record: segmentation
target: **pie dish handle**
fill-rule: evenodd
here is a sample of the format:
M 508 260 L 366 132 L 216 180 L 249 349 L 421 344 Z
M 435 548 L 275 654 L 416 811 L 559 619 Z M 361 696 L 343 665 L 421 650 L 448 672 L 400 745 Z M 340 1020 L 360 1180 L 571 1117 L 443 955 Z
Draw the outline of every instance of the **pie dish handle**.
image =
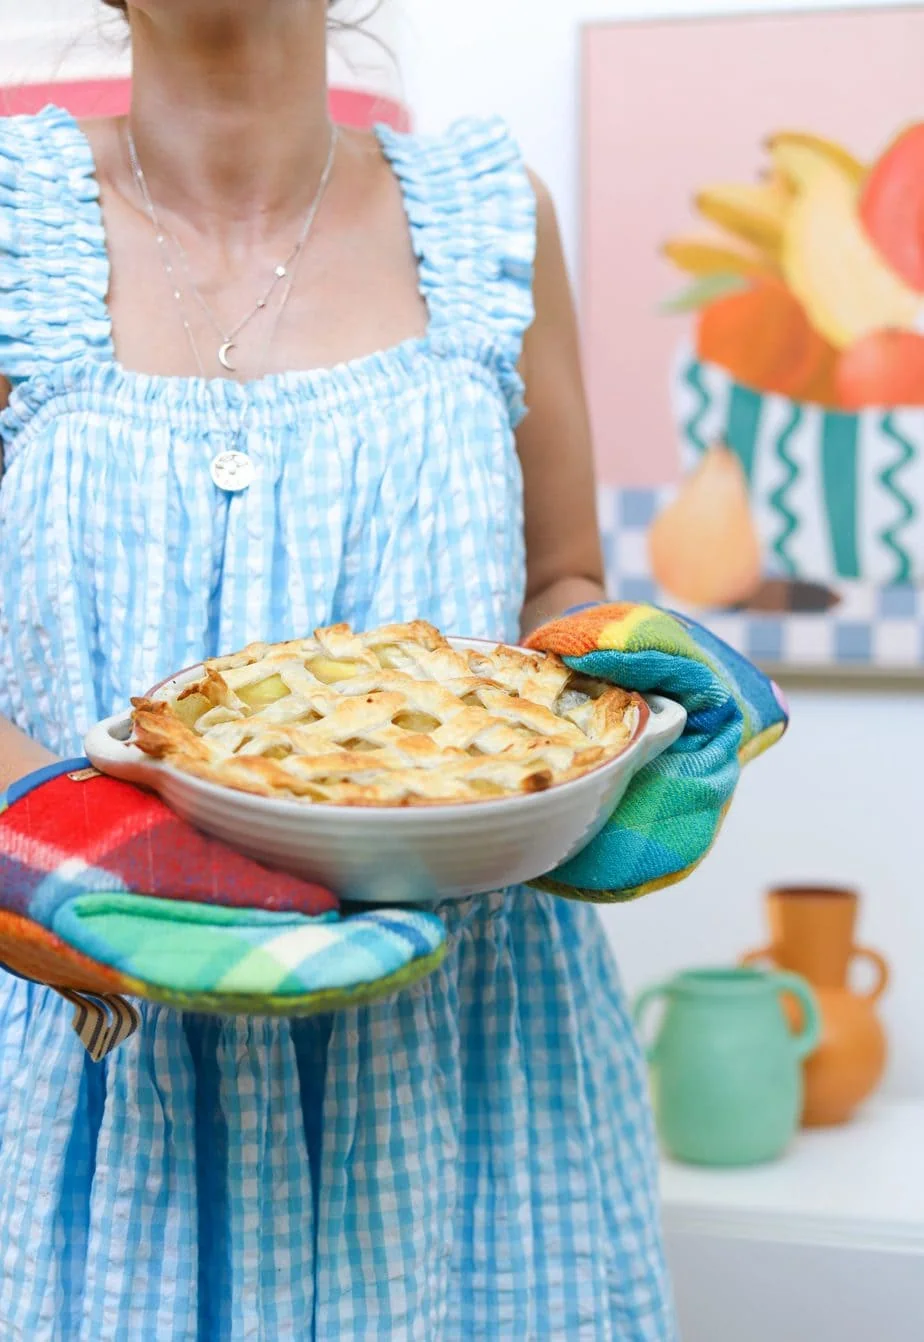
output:
M 132 719 L 130 711 L 124 711 L 97 724 L 87 733 L 84 743 L 85 752 L 92 765 L 102 773 L 128 783 L 148 785 L 158 765 L 130 741 Z
M 645 695 L 651 711 L 645 737 L 646 745 L 650 751 L 649 759 L 662 753 L 677 741 L 683 733 L 687 722 L 687 710 L 674 700 L 655 694 Z

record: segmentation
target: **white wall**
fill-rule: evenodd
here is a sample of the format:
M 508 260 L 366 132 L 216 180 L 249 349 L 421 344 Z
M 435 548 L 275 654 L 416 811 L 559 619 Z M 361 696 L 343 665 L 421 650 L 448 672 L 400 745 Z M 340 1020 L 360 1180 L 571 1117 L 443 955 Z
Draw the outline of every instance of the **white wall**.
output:
M 0 0 L 0 75 L 5 81 L 19 83 L 100 77 L 127 73 L 129 63 L 124 20 L 98 0 Z M 331 51 L 331 79 L 342 87 L 360 86 L 375 93 L 394 94 L 398 88 L 398 69 L 385 50 L 374 42 L 349 35 L 338 35 Z M 398 10 L 385 6 L 367 21 L 365 29 L 393 49 L 397 46 Z M 363 17 L 372 6 L 364 0 L 341 0 L 337 7 L 338 18 Z
M 924 1094 L 924 830 L 924 692 L 814 691 L 792 693 L 793 728 L 786 742 L 750 769 L 719 845 L 703 869 L 686 884 L 631 906 L 606 910 L 605 923 L 630 988 L 691 964 L 729 960 L 763 939 L 761 892 L 770 884 L 813 879 L 857 885 L 865 895 L 861 935 L 888 955 L 895 967 L 895 985 L 884 1007 L 893 1042 L 893 1060 L 887 1086 L 895 1094 Z M 530 159 L 556 196 L 569 260 L 578 262 L 579 93 L 578 37 L 581 21 L 610 18 L 764 10 L 844 8 L 814 0 L 810 6 L 773 0 L 764 5 L 685 0 L 659 4 L 654 0 L 388 0 L 402 7 L 402 56 L 407 97 L 423 130 L 437 129 L 459 114 L 499 112 L 509 120 Z
M 0 49 L 0 71 L 5 83 L 43 82 L 61 79 L 79 79 L 121 74 L 127 70 L 127 49 L 124 39 L 124 25 L 119 16 L 104 6 L 101 0 L 36 0 L 28 4 L 20 0 L 0 0 L 0 29 L 4 37 Z

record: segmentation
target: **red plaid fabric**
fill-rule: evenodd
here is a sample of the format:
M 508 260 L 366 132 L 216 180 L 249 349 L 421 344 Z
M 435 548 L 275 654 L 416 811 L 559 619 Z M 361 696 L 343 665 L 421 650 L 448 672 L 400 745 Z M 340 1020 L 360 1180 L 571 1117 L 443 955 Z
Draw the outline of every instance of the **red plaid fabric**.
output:
M 263 867 L 192 828 L 155 797 L 132 786 L 80 768 L 80 761 L 54 776 L 56 770 L 45 770 L 14 786 L 0 805 L 0 906 L 45 923 L 63 901 L 79 893 L 130 892 L 184 901 L 316 916 L 339 910 L 339 901 L 330 890 Z

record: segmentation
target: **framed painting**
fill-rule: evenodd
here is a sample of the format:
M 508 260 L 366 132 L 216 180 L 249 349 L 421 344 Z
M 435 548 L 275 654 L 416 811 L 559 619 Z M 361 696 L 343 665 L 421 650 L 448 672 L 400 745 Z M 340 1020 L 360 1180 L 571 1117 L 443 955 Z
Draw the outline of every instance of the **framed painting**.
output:
M 583 32 L 584 163 L 582 320 L 590 402 L 599 460 L 601 518 L 612 595 L 687 610 L 773 673 L 924 675 L 924 95 L 918 54 L 924 49 L 924 6 L 889 9 L 593 24 Z

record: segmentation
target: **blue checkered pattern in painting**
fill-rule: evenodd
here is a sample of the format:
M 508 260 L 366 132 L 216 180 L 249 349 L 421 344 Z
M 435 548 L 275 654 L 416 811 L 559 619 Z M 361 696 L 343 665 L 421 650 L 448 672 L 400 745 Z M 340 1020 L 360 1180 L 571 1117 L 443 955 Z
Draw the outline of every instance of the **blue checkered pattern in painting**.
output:
M 774 670 L 785 668 L 807 672 L 840 670 L 892 672 L 903 675 L 924 672 L 924 589 L 913 586 L 880 587 L 870 583 L 840 581 L 834 586 L 841 603 L 823 615 L 771 615 L 731 612 L 709 612 L 707 623 L 713 632 L 761 666 Z M 599 514 L 607 567 L 608 591 L 614 599 L 643 602 L 676 608 L 679 603 L 659 587 L 651 576 L 647 550 L 647 528 L 672 496 L 672 489 L 603 487 L 599 492 Z
M 675 1342 L 658 1222 L 656 1163 L 642 1061 L 597 916 L 591 908 L 523 889 L 448 908 L 449 956 L 433 977 L 388 1001 L 316 1020 L 206 1019 L 143 1003 L 139 1033 L 100 1066 L 90 1063 L 56 994 L 16 979 L 0 979 L 0 1338 L 47 1342 L 526 1342 Z M 88 725 L 175 669 L 254 639 L 285 639 L 340 618 L 365 627 L 418 615 L 452 632 L 515 640 L 525 585 L 521 482 L 512 429 L 523 409 L 517 361 L 531 314 L 534 196 L 514 145 L 499 124 L 466 122 L 434 141 L 379 132 L 404 194 L 431 323 L 426 337 L 333 370 L 271 377 L 249 387 L 133 375 L 116 364 L 105 302 L 109 272 L 91 153 L 75 123 L 56 110 L 0 127 L 0 364 L 18 385 L 0 424 L 8 455 L 0 506 L 0 710 L 61 753 L 73 753 Z M 213 488 L 208 466 L 244 413 L 244 444 L 257 469 L 252 487 L 232 499 Z

